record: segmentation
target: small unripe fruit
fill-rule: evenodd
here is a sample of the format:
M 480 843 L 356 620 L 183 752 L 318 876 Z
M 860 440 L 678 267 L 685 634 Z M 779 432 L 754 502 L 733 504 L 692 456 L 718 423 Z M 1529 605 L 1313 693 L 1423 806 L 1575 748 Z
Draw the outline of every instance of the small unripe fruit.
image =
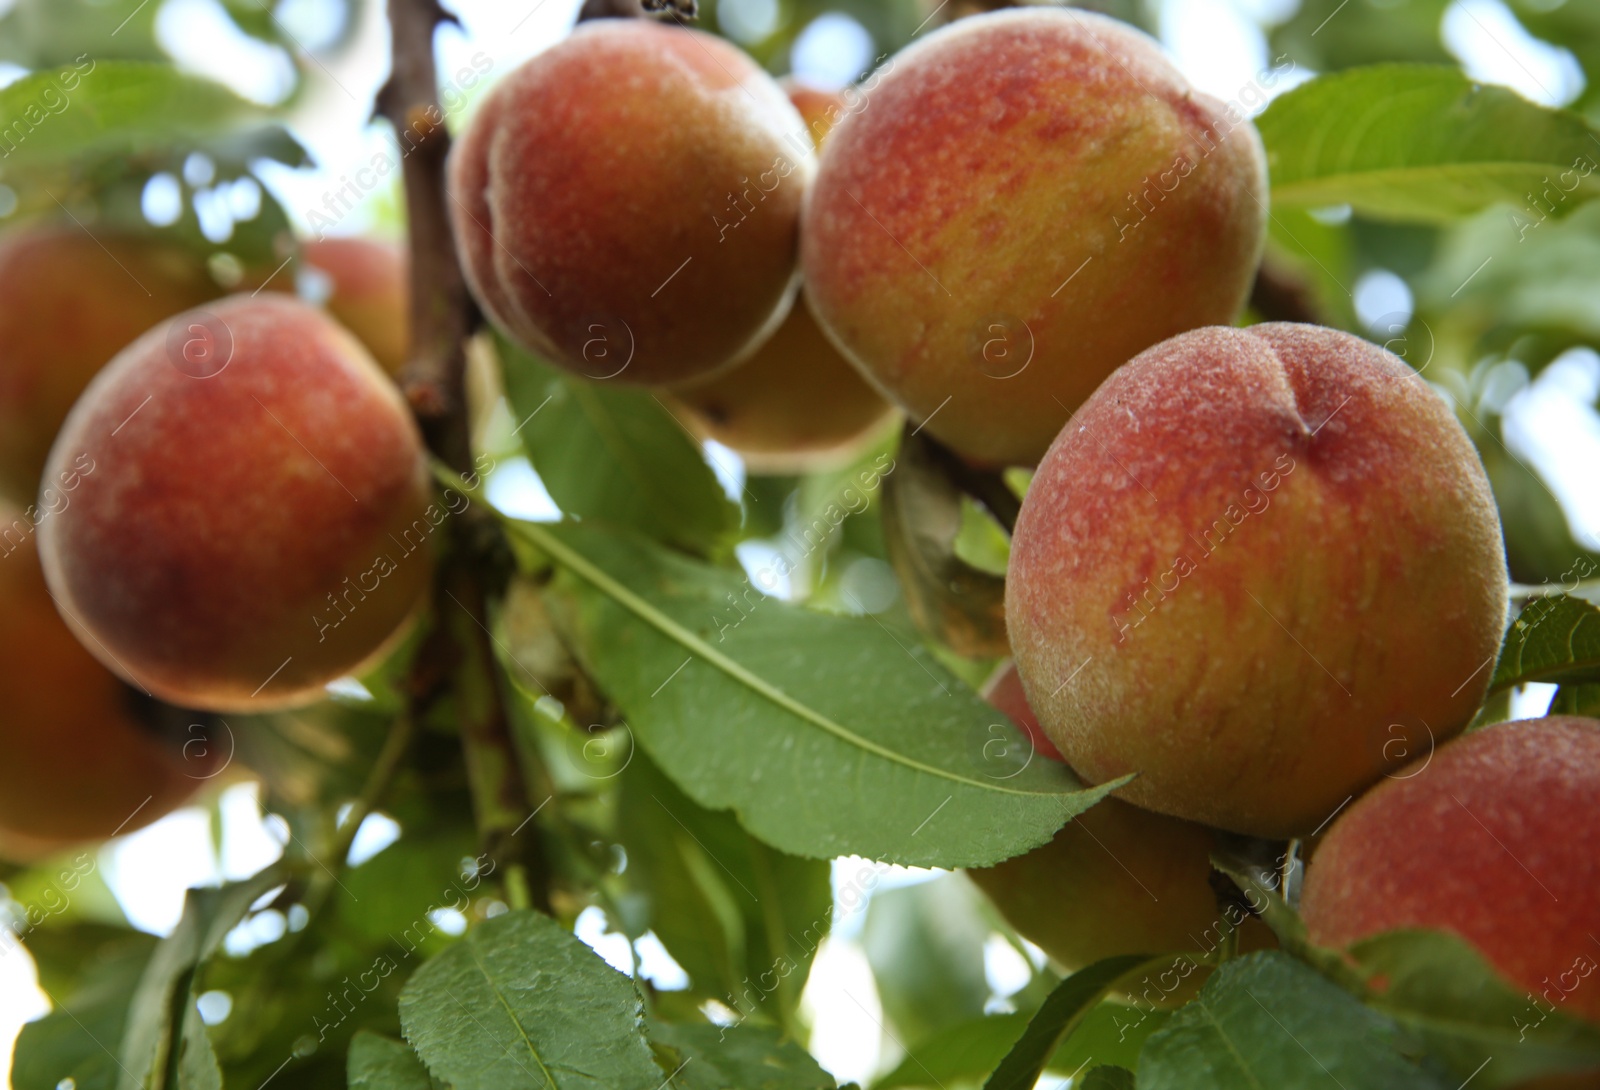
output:
M 804 280 L 818 320 L 850 359 L 931 433 L 973 461 L 996 464 L 1036 462 L 1069 415 L 1115 367 L 1165 337 L 1196 327 L 1232 321 L 1247 296 L 1264 239 L 1266 190 L 1264 154 L 1252 124 L 1189 85 L 1147 37 L 1122 23 L 1086 12 L 1032 8 L 965 18 L 904 50 L 867 82 L 866 100 L 833 130 L 808 202 L 802 240 Z
M 1443 400 L 1405 364 L 1380 348 L 1342 332 L 1312 326 L 1271 324 L 1195 331 L 1164 342 L 1119 369 L 1083 406 L 1043 460 L 1021 508 L 1008 569 L 1005 619 L 1029 701 L 1068 762 L 1092 783 L 1138 773 L 1121 795 L 1144 807 L 1243 833 L 1277 838 L 1311 833 L 1354 793 L 1465 726 L 1482 700 L 1506 623 L 1507 581 L 1498 514 L 1474 447 Z
M 1423 757 L 1352 804 L 1332 825 L 1307 871 L 1301 907 L 1312 941 L 1339 948 L 1384 931 L 1408 928 L 1443 929 L 1469 941 L 1514 987 L 1536 997 L 1538 1010 L 1558 1009 L 1569 1015 L 1600 1024 L 1600 945 L 1600 851 L 1589 834 L 1600 818 L 1600 722 L 1571 716 L 1505 723 L 1464 736 Z
M 1070 971 L 1104 958 L 1123 954 L 1210 953 L 1230 926 L 1239 926 L 1244 949 L 1263 949 L 1273 941 L 1264 924 L 1240 908 L 1222 909 L 1210 884 L 1213 832 L 1199 825 L 1148 811 L 1109 797 L 1067 823 L 1050 843 L 997 865 L 967 872 L 1016 930 Z M 987 686 L 985 697 L 1021 727 L 1030 740 L 1041 737 L 1039 725 L 1025 701 L 1013 666 L 1007 665 Z M 1190 965 L 1129 989 L 1133 996 L 1162 1004 L 1191 996 L 1201 976 Z
M 147 825 L 180 804 L 218 767 L 208 749 L 198 748 L 188 755 L 156 738 L 132 717 L 135 694 L 86 652 L 58 614 L 45 586 L 29 524 L 12 512 L 0 511 L 0 857 L 28 860 L 80 842 L 100 840 Z
M 224 300 L 206 311 L 189 312 L 141 337 L 102 372 L 73 410 L 51 454 L 52 473 L 78 467 L 82 476 L 69 507 L 40 524 L 40 546 L 46 575 L 62 612 L 92 652 L 130 682 L 171 703 L 221 711 L 304 703 L 382 650 L 409 616 L 429 578 L 433 534 L 449 513 L 431 505 L 419 433 L 395 386 L 354 338 L 314 308 L 293 299 L 265 294 Z
M 342 237 L 308 241 L 302 248 L 303 266 L 328 278 L 328 294 L 323 307 L 361 342 L 388 374 L 397 375 L 409 354 L 410 330 L 408 264 L 405 252 L 399 245 L 367 239 Z
M 182 249 L 104 232 L 93 235 L 76 226 L 15 229 L 0 238 L 0 493 L 21 505 L 34 502 L 48 449 L 72 405 L 97 372 L 128 343 L 161 320 L 221 294 L 200 259 Z
M 708 375 L 744 357 L 781 320 L 792 300 L 801 198 L 815 165 L 806 127 L 777 84 L 740 50 L 709 34 L 640 20 L 592 21 L 512 73 L 489 94 L 451 157 L 451 211 L 465 270 L 480 304 L 508 334 L 577 374 L 643 384 L 668 384 Z

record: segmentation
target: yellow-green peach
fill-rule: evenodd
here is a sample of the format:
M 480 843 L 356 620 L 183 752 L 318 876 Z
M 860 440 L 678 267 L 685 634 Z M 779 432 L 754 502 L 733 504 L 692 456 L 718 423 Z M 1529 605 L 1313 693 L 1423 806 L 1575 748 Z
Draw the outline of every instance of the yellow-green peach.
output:
M 1049 844 L 991 867 L 967 871 L 1019 934 L 1033 942 L 1069 972 L 1110 956 L 1133 954 L 1189 954 L 1197 958 L 1215 951 L 1229 929 L 1238 928 L 1244 950 L 1273 946 L 1271 934 L 1259 920 L 1239 906 L 1221 907 L 1210 884 L 1213 832 L 1202 826 L 1145 810 L 1110 797 L 1069 821 Z M 1192 996 L 1205 973 L 1191 958 L 1176 958 L 1169 968 L 1128 984 L 1129 994 L 1160 1006 Z M 1007 664 L 986 687 L 986 696 L 1033 740 L 1040 728 L 1022 694 L 1014 666 Z M 1043 740 L 1036 754 L 1039 759 L 1053 759 Z

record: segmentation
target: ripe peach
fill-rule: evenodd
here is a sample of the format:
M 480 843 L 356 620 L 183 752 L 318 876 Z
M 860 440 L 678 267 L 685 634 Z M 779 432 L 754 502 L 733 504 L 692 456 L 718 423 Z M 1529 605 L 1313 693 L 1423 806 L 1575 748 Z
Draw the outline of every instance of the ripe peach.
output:
M 134 684 L 172 703 L 217 710 L 250 709 L 303 702 L 383 649 L 414 608 L 429 576 L 432 534 L 449 513 L 431 505 L 420 436 L 396 388 L 354 338 L 312 307 L 291 298 L 235 297 L 176 318 L 141 337 L 105 369 L 74 408 L 51 453 L 51 472 L 88 464 L 69 506 L 40 524 L 40 547 L 47 578 L 64 616 L 95 655 Z
M 39 490 L 41 472 L 53 439 L 76 398 L 99 370 L 128 343 L 161 320 L 220 294 L 201 259 L 175 247 L 74 227 L 25 227 L 0 236 L 0 493 L 20 504 L 31 503 Z
M 328 277 L 330 292 L 324 305 L 329 313 L 360 340 L 389 375 L 397 375 L 409 355 L 410 333 L 408 262 L 404 249 L 397 245 L 368 239 L 339 237 L 307 241 L 302 248 L 302 264 Z
M 729 371 L 693 385 L 675 388 L 670 399 L 692 431 L 738 451 L 754 471 L 769 473 L 802 472 L 822 464 L 844 460 L 894 412 L 891 407 L 869 386 L 824 336 L 802 300 L 796 304 L 778 331 L 749 359 Z
M 1282 837 L 1309 833 L 1386 770 L 1462 730 L 1482 700 L 1506 621 L 1507 576 L 1497 511 L 1475 449 L 1445 403 L 1400 360 L 1374 345 L 1332 329 L 1281 323 L 1194 331 L 1153 347 L 1120 369 L 1084 404 L 1041 462 L 1018 519 L 1007 579 L 1005 618 L 1024 687 L 1041 723 L 1074 768 L 1093 783 L 1137 772 L 1121 795 L 1151 809 L 1251 835 Z
M 1014 662 L 1007 662 L 993 674 L 985 684 L 982 696 L 1010 718 L 1021 728 L 1033 752 L 1052 760 L 1064 762 L 1064 757 L 1043 730 L 1027 701 L 1020 677 Z
M 824 336 L 801 296 L 775 334 L 748 359 L 727 372 L 675 389 L 672 398 L 694 432 L 738 450 L 755 470 L 767 472 L 802 472 L 836 456 L 845 457 L 892 412 L 888 404 L 854 369 Z M 795 83 L 787 89 L 813 140 L 820 141 L 849 107 L 842 95 Z
M 991 867 L 967 871 L 1014 928 L 1071 971 L 1106 957 L 1124 954 L 1209 953 L 1221 940 L 1225 922 L 1242 928 L 1240 939 L 1245 949 L 1261 949 L 1274 943 L 1263 922 L 1241 909 L 1221 909 L 1209 882 L 1213 832 L 1199 825 L 1147 811 L 1110 797 L 1068 822 L 1049 844 Z M 1026 703 L 1014 666 L 1007 665 L 991 681 L 984 695 L 1032 738 L 1040 738 L 1039 724 Z M 1180 966 L 1164 980 L 1155 979 L 1129 990 L 1155 1003 L 1189 996 L 1200 979 Z
M 811 304 L 823 328 L 872 381 L 938 438 L 977 463 L 1036 462 L 1070 414 L 1112 370 L 1141 350 L 1177 332 L 1232 320 L 1247 296 L 1264 238 L 1266 185 L 1263 150 L 1253 126 L 1233 109 L 1190 88 L 1149 38 L 1123 24 L 1085 11 L 1032 9 L 973 16 L 933 33 L 899 54 L 868 82 L 865 103 L 834 129 L 807 204 L 801 261 Z
M 216 767 L 196 749 L 188 763 L 178 749 L 164 744 L 133 717 L 135 694 L 89 655 L 62 621 L 46 589 L 29 523 L 12 512 L 0 512 L 0 709 L 0 855 L 14 859 L 31 859 L 82 841 L 98 840 L 147 825 L 183 802 Z
M 824 89 L 807 83 L 799 78 L 789 76 L 781 79 L 779 84 L 802 119 L 813 146 L 820 149 L 831 131 L 854 108 L 843 92 Z
M 1600 852 L 1586 835 L 1574 835 L 1600 818 L 1600 722 L 1573 716 L 1501 724 L 1467 735 L 1423 757 L 1352 804 L 1332 826 L 1307 872 L 1301 907 L 1312 941 L 1339 948 L 1390 929 L 1425 928 L 1450 931 L 1467 940 L 1512 984 L 1538 998 L 1541 1010 L 1552 1008 L 1600 1024 L 1600 943 Z
M 508 334 L 578 374 L 644 384 L 680 382 L 711 374 L 744 356 L 780 322 L 792 302 L 801 196 L 815 166 L 804 124 L 775 82 L 738 48 L 702 32 L 637 20 L 602 20 L 581 25 L 569 38 L 521 66 L 491 91 L 451 157 L 450 180 L 454 226 L 467 275 L 480 304 Z

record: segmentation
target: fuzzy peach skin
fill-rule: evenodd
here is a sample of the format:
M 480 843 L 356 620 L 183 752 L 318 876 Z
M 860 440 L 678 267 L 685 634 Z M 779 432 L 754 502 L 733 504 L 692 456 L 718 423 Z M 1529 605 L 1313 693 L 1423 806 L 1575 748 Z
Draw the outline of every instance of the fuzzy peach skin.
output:
M 851 367 L 821 332 L 801 298 L 774 335 L 751 358 L 708 380 L 673 389 L 670 402 L 685 411 L 678 414 L 692 432 L 737 450 L 753 471 L 763 473 L 801 473 L 847 461 L 869 437 L 883 429 L 896 411 Z
M 0 494 L 19 504 L 31 503 L 39 490 L 41 471 L 55 435 L 71 407 L 93 376 L 132 340 L 163 319 L 221 294 L 201 259 L 180 249 L 101 231 L 94 236 L 77 227 L 19 227 L 0 236 Z
M 1232 321 L 1246 297 L 1264 240 L 1266 185 L 1263 149 L 1252 125 L 1219 101 L 1194 91 L 1144 34 L 1111 19 L 1081 11 L 1029 9 L 980 15 L 958 21 L 904 50 L 868 81 L 864 100 L 833 130 L 807 204 L 801 260 L 810 301 L 822 326 L 865 375 L 937 437 L 976 463 L 1033 464 L 1074 410 L 1114 368 L 1163 338 L 1195 327 Z
M 1148 811 L 1110 797 L 1068 822 L 1049 844 L 991 867 L 966 872 L 1014 928 L 1070 971 L 1107 957 L 1128 954 L 1206 954 L 1217 948 L 1230 925 L 1239 928 L 1242 949 L 1264 949 L 1276 944 L 1263 922 L 1239 908 L 1221 908 L 1209 883 L 1213 833 L 1202 826 Z M 1192 997 L 1205 972 L 1190 962 L 1176 960 L 1170 969 L 1129 985 L 1131 995 L 1162 1005 Z M 1006 666 L 986 686 L 985 696 L 1035 740 L 1041 733 L 1011 665 Z M 1059 760 L 1046 740 L 1040 740 L 1037 755 Z
M 739 49 L 707 33 L 645 21 L 607 19 L 582 25 L 568 38 L 512 72 L 488 95 L 451 157 L 449 180 L 455 232 L 469 281 L 482 306 L 509 335 L 578 374 L 641 384 L 666 384 L 711 374 L 743 357 L 780 322 L 792 302 L 801 198 L 816 165 L 805 125 L 776 83 Z
M 990 676 L 983 688 L 982 695 L 1021 728 L 1033 752 L 1048 759 L 1063 762 L 1065 759 L 1042 728 L 1027 701 L 1020 676 L 1014 662 L 1006 662 Z
M 326 311 L 362 342 L 388 374 L 397 375 L 407 359 L 410 341 L 408 263 L 404 250 L 396 244 L 361 238 L 331 238 L 307 241 L 302 248 L 302 265 L 327 276 L 329 293 L 324 303 Z
M 1379 775 L 1463 729 L 1482 700 L 1507 618 L 1507 576 L 1497 509 L 1475 449 L 1443 400 L 1400 360 L 1366 341 L 1322 327 L 1282 323 L 1194 331 L 1161 343 L 1118 370 L 1083 406 L 1038 467 L 1016 526 L 1006 586 L 1006 621 L 1024 688 L 1046 731 L 1075 769 L 1092 783 L 1138 773 L 1120 795 L 1144 807 L 1242 833 L 1273 837 L 1309 834 Z
M 0 511 L 0 728 L 0 857 L 26 861 L 81 842 L 99 840 L 145 826 L 184 802 L 217 766 L 198 748 L 188 755 L 156 738 L 133 718 L 133 692 L 86 652 L 58 614 L 47 590 L 28 523 L 15 512 Z
M 674 389 L 672 398 L 691 430 L 739 451 L 749 466 L 760 473 L 803 472 L 848 459 L 894 413 L 889 405 L 838 352 L 821 331 L 801 296 L 777 331 L 748 358 L 727 372 Z M 843 95 L 787 80 L 786 89 L 814 141 L 821 141 L 850 107 Z
M 395 386 L 354 338 L 313 307 L 292 299 L 264 294 L 256 298 L 238 296 L 176 318 L 136 341 L 99 376 L 73 410 L 51 454 L 51 470 L 90 463 L 66 510 L 43 521 L 38 533 L 46 576 L 62 613 L 91 651 L 130 682 L 173 704 L 224 711 L 284 706 L 317 698 L 326 683 L 355 670 L 384 647 L 412 612 L 429 580 L 432 536 L 447 516 L 432 506 L 419 433 Z M 209 378 L 183 356 L 228 362 Z
M 862 99 L 852 91 L 849 96 L 843 91 L 824 89 L 793 76 L 786 76 L 779 80 L 779 85 L 787 95 L 804 122 L 813 146 L 820 148 L 832 130 Z
M 1334 823 L 1307 872 L 1301 907 L 1312 941 L 1338 948 L 1391 929 L 1422 928 L 1450 931 L 1470 942 L 1507 980 L 1539 1001 L 1539 1005 L 1600 1024 L 1600 885 L 1600 852 L 1590 832 L 1600 818 L 1600 721 L 1573 716 L 1504 723 L 1462 737 L 1421 758 L 1352 804 Z

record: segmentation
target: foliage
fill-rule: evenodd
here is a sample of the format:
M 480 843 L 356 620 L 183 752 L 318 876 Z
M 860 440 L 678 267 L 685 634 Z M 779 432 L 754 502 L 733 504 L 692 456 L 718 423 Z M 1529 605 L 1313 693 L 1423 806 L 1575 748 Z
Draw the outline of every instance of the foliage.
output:
M 953 875 L 875 894 L 863 921 L 845 920 L 828 861 L 853 856 L 870 888 L 883 864 L 951 869 L 992 864 L 1038 846 L 1119 784 L 1087 788 L 1061 765 L 1029 760 L 1016 729 L 974 692 L 1002 648 L 1005 534 L 912 435 L 845 465 L 800 476 L 746 477 L 691 438 L 654 394 L 572 377 L 497 337 L 484 343 L 509 415 L 479 459 L 527 458 L 561 517 L 534 523 L 493 511 L 484 483 L 439 471 L 485 518 L 474 529 L 502 540 L 487 613 L 425 617 L 418 634 L 350 694 L 306 710 L 229 718 L 230 731 L 284 834 L 285 858 L 253 878 L 191 892 L 177 930 L 158 941 L 131 928 L 96 872 L 62 890 L 70 856 L 5 872 L 3 954 L 18 941 L 35 957 L 54 1010 L 22 1030 L 11 1075 L 16 1090 L 293 1086 L 297 1087 L 804 1090 L 837 1085 L 806 1051 L 805 981 L 828 937 L 859 931 L 893 1049 L 875 1087 L 1030 1087 L 1047 1070 L 1099 1090 L 1264 1086 L 1491 1087 L 1600 1064 L 1600 1032 L 1518 994 L 1458 939 L 1406 931 L 1359 943 L 1348 959 L 1309 947 L 1291 901 L 1270 890 L 1254 907 L 1280 933 L 1281 951 L 1212 955 L 1199 996 L 1175 1010 L 1154 1010 L 1118 993 L 1118 982 L 1180 955 L 1154 950 L 1057 974 Z M 1600 338 L 1600 15 L 1577 0 L 1510 4 L 1533 34 L 1568 44 L 1591 77 L 1572 109 L 1549 108 L 1467 77 L 1440 42 L 1444 0 L 1308 0 L 1269 33 L 1273 53 L 1316 75 L 1278 97 L 1258 119 L 1273 179 L 1268 265 L 1287 274 L 1323 320 L 1385 342 L 1449 398 L 1482 453 L 1505 523 L 1513 571 L 1528 592 L 1489 674 L 1494 697 L 1535 681 L 1560 685 L 1553 712 L 1600 715 L 1600 614 L 1592 600 L 1596 557 L 1549 486 L 1502 434 L 1507 366 L 1524 391 L 1561 352 Z M 305 164 L 289 120 L 317 66 L 264 4 L 223 3 L 240 32 L 294 59 L 295 83 L 282 102 L 264 106 L 176 66 L 156 38 L 157 3 L 130 13 L 88 0 L 18 0 L 0 15 L 0 58 L 30 70 L 0 92 L 0 197 L 15 197 L 14 218 L 67 215 L 154 234 L 249 268 L 289 257 L 290 217 L 270 193 L 225 239 L 205 234 L 192 207 L 198 191 L 255 179 L 263 161 Z M 783 0 L 771 32 L 747 48 L 777 72 L 814 16 L 842 10 L 859 18 L 884 56 L 914 40 L 942 6 L 903 0 Z M 411 664 L 430 631 L 451 624 L 489 634 L 493 669 L 409 721 Z M 214 181 L 183 184 L 180 218 L 157 230 L 139 212 L 143 187 L 199 154 L 215 168 Z M 1355 285 L 1375 269 L 1402 275 L 1416 308 L 1362 325 Z M 468 730 L 476 709 L 505 697 L 515 751 L 485 756 Z M 378 806 L 403 829 L 399 842 L 357 865 L 348 858 L 354 828 Z M 630 950 L 632 972 L 619 972 L 572 934 L 583 913 L 597 913 Z M 984 957 L 998 943 L 1028 967 L 1020 989 L 995 995 Z M 688 979 L 672 991 L 645 974 L 637 952 L 657 939 Z M 858 573 L 893 571 L 897 584 L 885 602 L 859 595 Z M 526 788 L 494 825 L 484 781 Z M 1085 4 L 1154 26 L 1157 4 Z M 225 993 L 233 1013 L 208 1025 L 198 1001 Z M 1243 868 L 1226 867 L 1248 894 L 1259 892 Z M 702 25 L 727 29 L 707 1 Z

